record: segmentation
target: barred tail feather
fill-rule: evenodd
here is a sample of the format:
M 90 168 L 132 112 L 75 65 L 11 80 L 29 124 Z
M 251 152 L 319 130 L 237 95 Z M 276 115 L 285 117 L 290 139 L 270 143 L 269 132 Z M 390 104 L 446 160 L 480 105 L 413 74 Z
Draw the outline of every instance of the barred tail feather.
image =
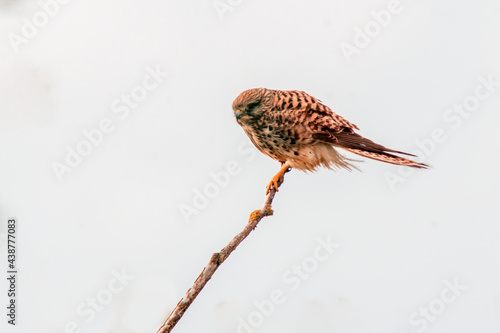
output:
M 397 156 L 393 154 L 381 151 L 382 152 L 374 152 L 357 149 L 350 148 L 340 147 L 348 151 L 361 156 L 375 160 L 393 164 L 418 168 L 425 169 L 429 168 L 429 166 L 423 163 L 421 163 L 405 158 Z M 409 155 L 411 154 L 401 152 L 397 152 L 399 153 Z

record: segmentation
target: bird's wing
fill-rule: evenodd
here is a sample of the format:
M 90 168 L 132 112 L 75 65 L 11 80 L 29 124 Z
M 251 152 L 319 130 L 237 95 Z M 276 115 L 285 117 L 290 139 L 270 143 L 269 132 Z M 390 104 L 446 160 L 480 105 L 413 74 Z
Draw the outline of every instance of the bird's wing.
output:
M 314 140 L 331 144 L 335 146 L 365 157 L 389 163 L 420 168 L 428 168 L 426 164 L 416 162 L 393 154 L 402 154 L 411 156 L 415 155 L 391 149 L 376 143 L 354 132 L 359 129 L 357 126 L 334 112 L 327 106 L 323 104 L 319 100 L 304 92 L 300 91 L 278 91 L 275 101 L 274 108 L 278 115 L 278 121 L 284 123 L 285 125 L 289 123 L 300 124 L 305 127 Z
M 342 148 L 360 150 L 368 152 L 387 155 L 391 156 L 393 155 L 388 153 L 404 154 L 410 156 L 416 156 L 415 155 L 408 153 L 391 149 L 384 146 L 376 143 L 371 140 L 364 137 L 356 133 L 346 130 L 342 130 L 333 132 L 326 130 L 320 131 L 313 134 L 313 138 L 317 140 L 329 143 Z
M 415 156 L 415 155 L 391 149 L 376 143 L 356 133 L 355 130 L 360 130 L 357 126 L 334 112 L 327 106 L 317 100 L 309 105 L 310 111 L 310 115 L 307 119 L 309 129 L 313 131 L 313 137 L 317 140 L 329 143 L 342 148 L 360 150 L 368 152 L 387 155 L 393 157 L 392 153 L 402 154 L 410 156 Z

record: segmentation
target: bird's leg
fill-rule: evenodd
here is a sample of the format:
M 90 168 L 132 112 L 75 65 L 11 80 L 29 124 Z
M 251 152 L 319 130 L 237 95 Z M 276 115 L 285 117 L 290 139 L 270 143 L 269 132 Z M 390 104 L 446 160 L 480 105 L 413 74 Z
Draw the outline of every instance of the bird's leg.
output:
M 287 162 L 281 162 L 281 167 L 277 174 L 273 176 L 266 188 L 266 195 L 269 194 L 271 187 L 275 187 L 277 193 L 278 191 L 278 182 L 282 179 L 283 175 L 287 172 L 290 167 L 289 163 Z

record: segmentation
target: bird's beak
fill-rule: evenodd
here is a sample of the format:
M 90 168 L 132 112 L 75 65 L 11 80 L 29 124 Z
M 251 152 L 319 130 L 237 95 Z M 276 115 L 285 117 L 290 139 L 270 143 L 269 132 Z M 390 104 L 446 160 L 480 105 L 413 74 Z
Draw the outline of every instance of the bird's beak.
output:
M 235 112 L 236 119 L 239 120 L 243 115 L 244 114 L 240 111 L 242 110 L 237 109 Z

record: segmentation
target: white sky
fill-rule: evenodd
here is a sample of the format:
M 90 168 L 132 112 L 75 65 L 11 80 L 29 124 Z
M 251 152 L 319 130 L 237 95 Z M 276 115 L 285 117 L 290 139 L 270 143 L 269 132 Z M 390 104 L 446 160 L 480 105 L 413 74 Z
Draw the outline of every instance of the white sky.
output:
M 254 87 L 305 90 L 360 127 L 360 134 L 391 148 L 418 153 L 433 169 L 408 174 L 406 169 L 374 161 L 357 164 L 363 172 L 323 170 L 312 175 L 292 170 L 274 201 L 275 216 L 265 219 L 219 270 L 176 328 L 174 332 L 372 332 L 452 332 L 500 332 L 500 179 L 498 175 L 500 140 L 496 128 L 500 118 L 500 3 L 494 0 L 466 1 L 368 1 L 235 1 L 73 1 L 60 5 L 44 0 L 53 17 L 46 16 L 37 1 L 0 1 L 0 224 L 2 263 L 6 263 L 5 235 L 8 217 L 18 218 L 18 326 L 7 325 L 3 307 L 1 332 L 155 332 L 210 258 L 244 227 L 250 212 L 263 206 L 265 186 L 280 164 L 255 151 L 232 115 L 231 104 L 240 91 Z M 54 163 L 66 164 L 68 150 L 91 149 L 70 172 L 54 172 Z M 340 247 L 321 263 L 314 256 L 319 239 L 332 238 Z M 188 219 L 180 213 L 208 187 L 217 192 Z M 305 264 L 311 271 L 295 291 L 287 281 L 292 266 Z M 355 45 L 357 30 L 372 29 L 365 46 L 346 57 L 340 46 Z M 274 289 L 285 297 L 269 314 L 254 305 L 270 299 Z M 233 170 L 226 183 L 214 186 L 213 175 L 228 169 Z M 7 304 L 7 282 L 2 278 L 2 304 Z M 128 106 L 122 97 L 133 92 L 138 98 Z M 223 3 L 232 10 L 218 13 L 214 5 Z M 93 134 L 98 145 L 88 144 L 84 132 Z M 453 292 L 448 285 L 456 282 L 467 289 Z M 115 277 L 123 272 L 131 278 L 122 284 Z M 95 134 L 103 120 L 109 133 Z M 41 27 L 29 30 L 35 14 Z M 239 319 L 256 321 L 245 329 Z M 471 111 L 455 112 L 464 102 Z M 388 8 L 397 8 L 390 18 L 384 15 Z M 91 298 L 101 299 L 92 311 Z M 418 311 L 430 308 L 428 318 Z M 378 24 L 372 10 L 385 22 Z M 147 77 L 156 70 L 157 80 Z

